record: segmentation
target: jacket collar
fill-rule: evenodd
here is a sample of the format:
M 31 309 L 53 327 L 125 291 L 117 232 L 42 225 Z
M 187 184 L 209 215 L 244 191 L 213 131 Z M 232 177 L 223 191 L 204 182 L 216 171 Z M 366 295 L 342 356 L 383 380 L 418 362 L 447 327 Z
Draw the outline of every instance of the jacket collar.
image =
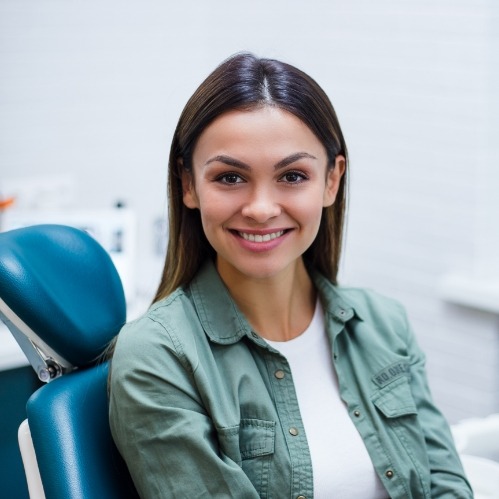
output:
M 346 323 L 355 316 L 362 321 L 361 315 L 359 312 L 360 304 L 355 302 L 352 298 L 348 296 L 342 288 L 335 285 L 328 279 L 316 270 L 309 269 L 309 273 L 321 298 L 323 307 L 326 313 L 330 313 L 334 320 L 340 323 Z
M 264 340 L 255 333 L 244 316 L 239 310 L 220 277 L 213 262 L 209 259 L 201 268 L 189 286 L 190 293 L 199 318 L 205 332 L 213 342 L 221 344 L 230 344 L 235 343 L 245 336 L 259 344 L 266 344 Z M 310 274 L 319 294 L 325 312 L 330 314 L 333 320 L 332 329 L 333 337 L 344 328 L 344 324 L 354 317 L 361 318 L 354 306 L 344 295 L 339 287 L 334 285 L 319 272 L 312 270 Z
M 251 335 L 251 327 L 231 297 L 226 287 L 222 281 L 212 261 L 208 260 L 198 272 L 189 287 L 195 307 L 204 330 L 212 341 L 222 344 L 230 344 L 239 341 L 242 337 Z

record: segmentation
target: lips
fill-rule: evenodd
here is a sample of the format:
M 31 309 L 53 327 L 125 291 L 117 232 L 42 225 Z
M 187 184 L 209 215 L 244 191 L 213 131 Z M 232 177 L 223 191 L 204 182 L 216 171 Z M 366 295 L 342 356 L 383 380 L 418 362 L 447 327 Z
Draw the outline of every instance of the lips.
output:
M 238 235 L 244 239 L 248 241 L 257 243 L 268 242 L 281 236 L 285 233 L 284 229 L 279 231 L 265 234 L 258 234 L 242 232 L 243 231 L 237 231 Z

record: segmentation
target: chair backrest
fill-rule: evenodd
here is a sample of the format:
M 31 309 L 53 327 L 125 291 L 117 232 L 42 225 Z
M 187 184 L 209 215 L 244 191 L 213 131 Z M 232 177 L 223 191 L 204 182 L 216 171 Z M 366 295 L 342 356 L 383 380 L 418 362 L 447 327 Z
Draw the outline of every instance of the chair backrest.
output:
M 117 272 L 108 254 L 93 238 L 84 232 L 70 227 L 53 225 L 41 225 L 0 233 L 0 316 L 11 330 L 41 378 L 49 382 L 34 393 L 27 404 L 28 421 L 46 498 L 85 499 L 138 497 L 126 467 L 113 443 L 108 423 L 107 384 L 108 363 L 97 359 L 125 322 L 126 310 L 123 289 Z

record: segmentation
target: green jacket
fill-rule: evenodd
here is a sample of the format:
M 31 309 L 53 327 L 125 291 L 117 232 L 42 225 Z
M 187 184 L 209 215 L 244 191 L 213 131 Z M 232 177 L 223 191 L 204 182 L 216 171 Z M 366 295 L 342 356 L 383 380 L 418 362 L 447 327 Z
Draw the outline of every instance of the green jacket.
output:
M 186 289 L 180 289 L 151 307 L 145 316 L 125 326 L 119 336 L 112 364 L 110 388 L 110 424 L 115 441 L 129 467 L 139 493 L 145 498 L 293 498 L 313 498 L 312 465 L 289 366 L 286 360 L 253 331 L 234 303 L 212 264 L 208 262 Z M 337 287 L 316 273 L 313 278 L 322 301 L 341 395 L 373 461 L 376 471 L 391 498 L 469 498 L 474 496 L 465 477 L 446 422 L 432 402 L 425 375 L 424 356 L 416 344 L 402 308 L 394 302 L 367 291 Z

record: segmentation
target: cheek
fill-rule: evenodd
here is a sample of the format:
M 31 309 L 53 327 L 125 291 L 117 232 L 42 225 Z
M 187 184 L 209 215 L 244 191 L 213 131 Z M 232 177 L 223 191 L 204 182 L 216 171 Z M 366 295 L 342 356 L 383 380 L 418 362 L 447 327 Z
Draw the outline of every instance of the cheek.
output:
M 225 197 L 218 195 L 207 195 L 200 197 L 200 212 L 204 227 L 222 223 L 229 218 L 234 211 L 234 204 L 228 201 L 231 201 Z
M 318 194 L 314 197 L 299 203 L 297 202 L 293 207 L 293 212 L 291 215 L 299 224 L 301 228 L 301 232 L 308 238 L 310 238 L 310 242 L 315 239 L 319 230 L 324 209 L 323 206 L 321 193 L 316 193 Z
M 308 193 L 301 197 L 296 197 L 289 206 L 289 212 L 293 214 L 298 219 L 311 224 L 320 222 L 320 220 L 323 210 L 323 192 L 317 190 L 317 193 Z

